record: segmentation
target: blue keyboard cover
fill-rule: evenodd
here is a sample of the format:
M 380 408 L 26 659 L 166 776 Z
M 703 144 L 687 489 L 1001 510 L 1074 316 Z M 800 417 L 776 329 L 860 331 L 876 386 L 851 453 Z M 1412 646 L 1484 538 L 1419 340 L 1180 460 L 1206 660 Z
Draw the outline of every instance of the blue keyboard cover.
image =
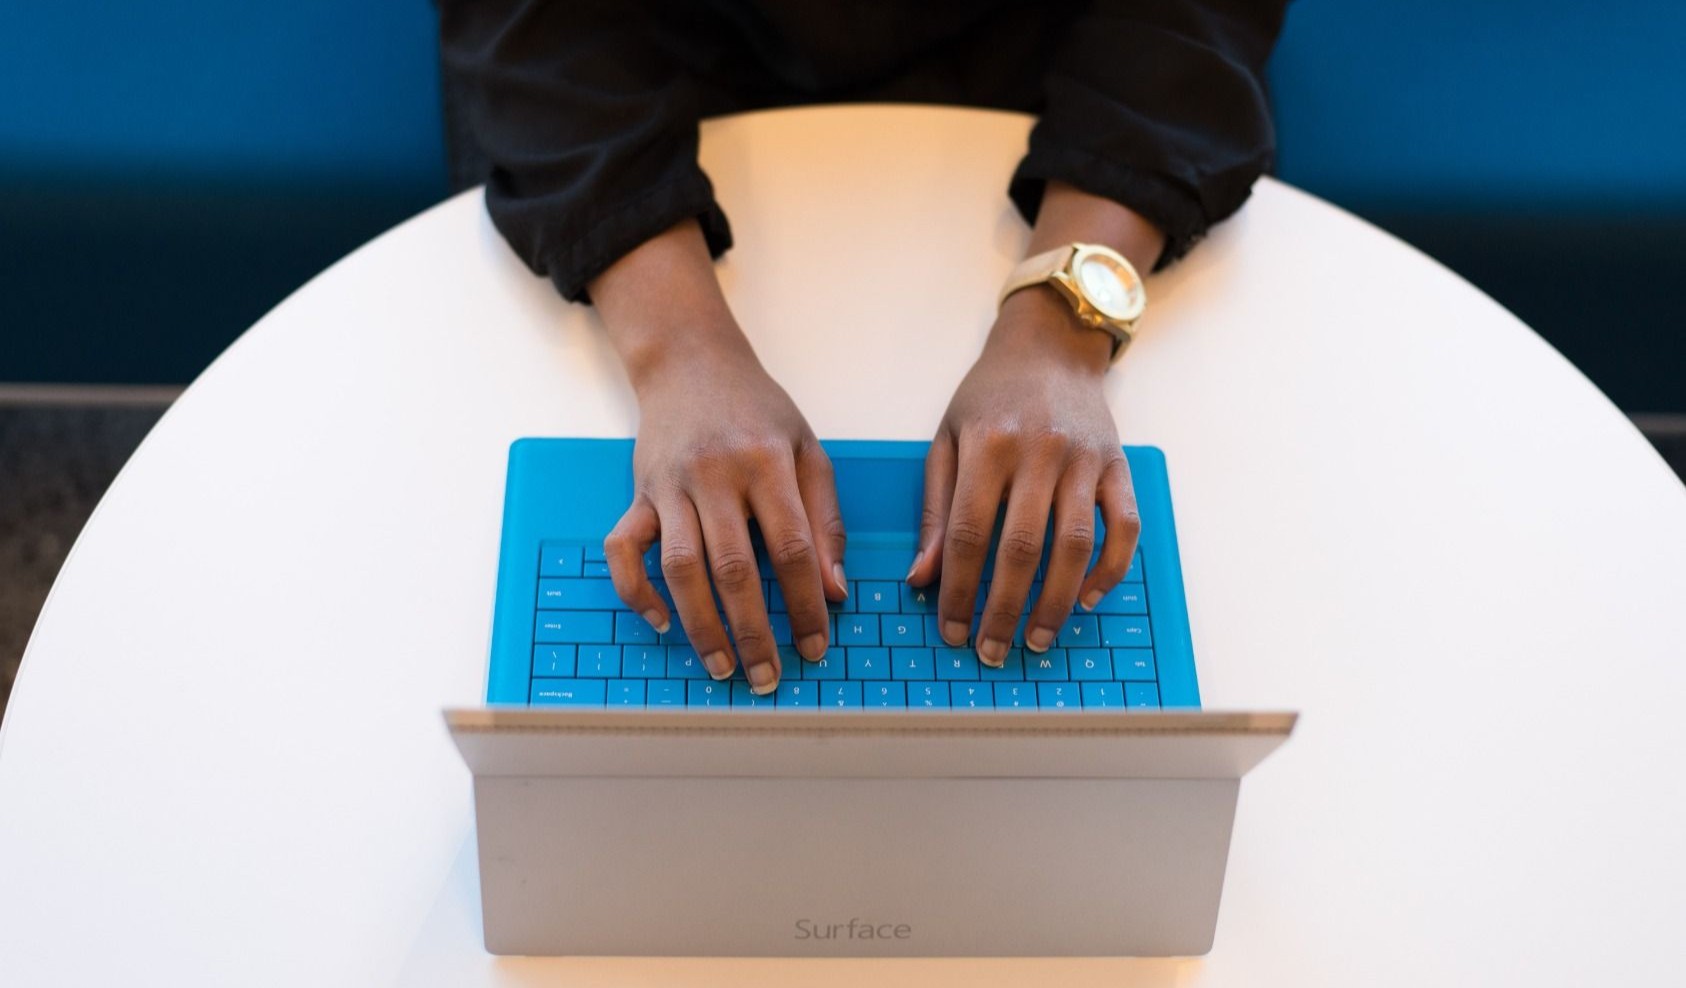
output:
M 612 499 L 584 496 L 564 482 L 556 489 L 527 489 L 600 474 L 606 445 L 623 451 L 629 495 L 631 444 L 621 440 L 520 440 L 512 450 L 488 702 L 536 706 L 755 709 L 971 708 L 1053 710 L 1198 707 L 1198 696 L 1162 458 L 1155 449 L 1128 447 L 1144 531 L 1127 576 L 1090 611 L 1074 610 L 1049 650 L 1039 654 L 1023 647 L 1023 620 L 1002 669 L 982 665 L 971 648 L 949 648 L 936 633 L 936 587 L 915 588 L 902 581 L 916 546 L 911 522 L 904 531 L 855 533 L 851 503 L 864 515 L 877 487 L 914 495 L 905 518 L 918 514 L 917 492 L 906 490 L 924 456 L 925 443 L 829 442 L 851 537 L 845 558 L 850 594 L 831 608 L 831 648 L 820 662 L 806 662 L 795 652 L 779 586 L 762 556 L 762 589 L 781 659 L 782 679 L 774 694 L 754 696 L 740 667 L 729 681 L 711 680 L 686 638 L 652 550 L 645 558 L 645 569 L 668 602 L 674 623 L 662 634 L 619 602 L 610 581 L 601 541 L 620 509 L 592 523 L 590 536 L 579 532 L 579 513 L 564 510 L 571 499 L 601 517 Z M 976 607 L 982 607 L 991 573 L 986 570 Z

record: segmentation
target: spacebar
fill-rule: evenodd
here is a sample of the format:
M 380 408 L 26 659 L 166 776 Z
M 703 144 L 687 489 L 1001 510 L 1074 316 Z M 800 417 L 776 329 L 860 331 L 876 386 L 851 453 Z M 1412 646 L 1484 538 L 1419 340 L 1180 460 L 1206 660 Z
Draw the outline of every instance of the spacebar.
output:
M 888 580 L 899 581 L 904 579 L 913 561 L 915 546 L 912 542 L 902 545 L 858 545 L 851 541 L 845 548 L 844 563 L 847 576 L 852 580 Z

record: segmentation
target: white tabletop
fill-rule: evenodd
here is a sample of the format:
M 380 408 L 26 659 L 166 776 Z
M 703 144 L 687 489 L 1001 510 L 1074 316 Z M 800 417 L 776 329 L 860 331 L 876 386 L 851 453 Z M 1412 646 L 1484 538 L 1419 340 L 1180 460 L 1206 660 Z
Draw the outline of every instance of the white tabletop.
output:
M 589 310 L 564 304 L 519 265 L 469 193 L 415 218 L 340 262 L 261 320 L 187 391 L 124 470 L 77 543 L 33 636 L 0 740 L 0 984 L 334 984 L 853 985 L 1006 984 L 1331 985 L 1678 983 L 1686 956 L 1686 715 L 1686 492 L 1616 408 L 1525 326 L 1464 282 L 1392 238 L 1305 194 L 1265 180 L 1249 205 L 1171 272 L 1152 279 L 1149 320 L 1109 387 L 1125 441 L 1162 446 L 1170 462 L 1202 689 L 1208 707 L 1300 709 L 1297 736 L 1244 783 L 1216 949 L 1203 960 L 814 960 L 494 959 L 480 949 L 469 780 L 443 730 L 438 710 L 482 697 L 506 444 L 523 434 L 630 435 L 636 408 Z M 1028 128 L 1014 115 L 922 108 L 838 108 L 758 114 L 706 124 L 702 155 L 739 237 L 721 272 L 746 331 L 822 437 L 927 438 L 989 324 L 994 290 L 1027 237 L 1002 193 Z

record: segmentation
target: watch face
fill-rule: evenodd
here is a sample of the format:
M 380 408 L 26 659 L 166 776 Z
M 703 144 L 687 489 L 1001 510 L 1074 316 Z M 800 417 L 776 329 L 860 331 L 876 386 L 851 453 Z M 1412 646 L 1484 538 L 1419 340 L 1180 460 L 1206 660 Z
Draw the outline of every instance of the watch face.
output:
M 1140 281 L 1130 268 L 1108 253 L 1085 251 L 1076 261 L 1074 274 L 1085 298 L 1104 315 L 1112 319 L 1126 321 L 1137 318 L 1145 305 L 1145 291 Z

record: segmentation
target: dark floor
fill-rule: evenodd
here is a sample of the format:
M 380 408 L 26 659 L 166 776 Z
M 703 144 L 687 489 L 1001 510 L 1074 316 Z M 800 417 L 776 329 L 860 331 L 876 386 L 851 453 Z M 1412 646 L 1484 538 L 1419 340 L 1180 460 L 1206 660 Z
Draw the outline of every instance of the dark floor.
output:
M 118 470 L 164 411 L 161 406 L 121 407 L 0 405 L 0 715 L 4 709 L 25 643 L 52 582 L 78 532 Z M 1648 432 L 1678 473 L 1686 479 L 1686 423 L 1658 422 Z

